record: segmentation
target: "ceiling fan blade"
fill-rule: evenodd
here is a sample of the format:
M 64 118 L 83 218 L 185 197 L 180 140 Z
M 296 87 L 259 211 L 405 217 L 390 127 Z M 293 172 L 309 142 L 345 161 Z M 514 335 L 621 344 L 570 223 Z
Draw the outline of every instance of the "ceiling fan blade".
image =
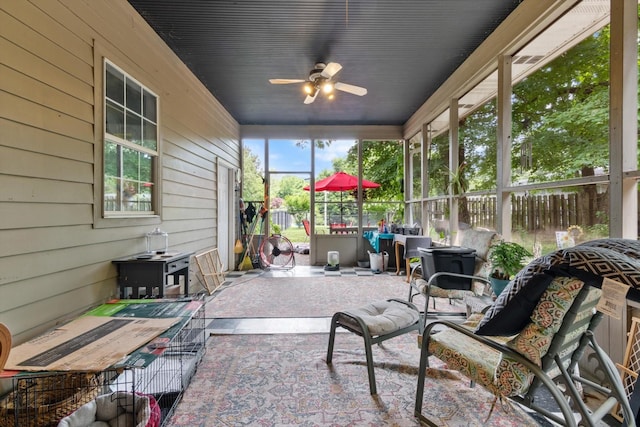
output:
M 268 81 L 272 84 L 282 84 L 301 83 L 305 81 L 306 80 L 298 79 L 271 79 Z
M 337 81 L 334 85 L 334 89 L 346 92 L 359 96 L 363 96 L 367 94 L 367 89 L 365 88 L 349 84 L 342 83 Z
M 321 73 L 321 76 L 330 79 L 342 69 L 342 66 L 338 63 L 330 62 L 332 63 L 327 64 Z
M 314 95 L 313 96 L 309 95 L 308 94 L 304 101 L 304 104 L 310 104 L 314 102 L 318 94 L 319 90 L 316 90 Z

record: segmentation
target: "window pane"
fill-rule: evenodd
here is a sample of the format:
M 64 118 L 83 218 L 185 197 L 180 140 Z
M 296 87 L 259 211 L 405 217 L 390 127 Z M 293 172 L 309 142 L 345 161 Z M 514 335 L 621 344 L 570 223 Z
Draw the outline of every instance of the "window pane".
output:
M 269 140 L 269 171 L 272 172 L 298 171 L 307 172 L 311 170 L 311 140 Z
M 411 213 L 412 221 L 411 226 L 414 227 L 418 227 L 416 226 L 422 227 L 421 219 L 422 217 L 422 202 L 419 202 L 411 204 Z
M 126 106 L 128 110 L 131 110 L 141 115 L 142 109 L 142 101 L 141 86 L 129 79 L 128 78 L 126 88 Z
M 108 100 L 106 102 L 106 118 L 105 129 L 106 133 L 124 139 L 124 109 L 121 107 Z
M 435 241 L 445 243 L 446 239 L 449 234 L 448 203 L 448 199 L 440 199 L 436 200 L 432 200 L 425 203 L 426 215 L 428 223 L 425 227 L 424 234 L 431 237 Z
M 459 121 L 459 162 L 463 164 L 462 173 L 463 182 L 466 186 L 467 191 L 492 190 L 496 188 L 496 174 L 497 120 L 495 97 Z
M 546 254 L 562 246 L 570 246 L 585 241 L 609 237 L 609 217 L 608 212 L 609 198 L 608 184 L 593 184 L 578 187 L 567 187 L 531 192 L 514 193 L 511 198 L 512 210 L 512 239 L 536 254 Z
M 152 202 L 153 186 L 152 175 L 154 158 L 147 154 L 113 143 L 105 142 L 105 161 L 104 206 L 105 212 L 137 211 L 152 211 Z
M 137 210 L 137 197 L 138 193 L 139 183 L 125 180 L 122 187 L 122 210 Z
M 147 119 L 155 123 L 157 122 L 156 116 L 157 112 L 156 103 L 156 97 L 152 94 L 145 90 L 143 90 L 144 97 L 143 102 L 143 116 Z
M 135 180 L 139 180 L 141 172 L 141 163 L 140 158 L 142 154 L 135 150 L 126 147 L 122 147 L 123 165 L 123 177 L 128 179 Z
M 146 120 L 143 120 L 144 129 L 143 130 L 144 139 L 142 145 L 147 148 L 157 151 L 157 126 L 154 124 Z
M 332 191 L 316 191 L 314 196 L 316 209 L 315 216 L 315 233 L 320 233 L 324 230 L 330 229 L 332 223 L 334 228 L 342 226 L 358 226 L 358 215 L 356 199 L 357 191 L 351 190 L 339 191 L 334 187 Z M 357 140 L 314 140 L 315 150 L 315 181 L 317 186 L 319 181 L 332 175 L 337 172 L 343 172 L 358 177 L 357 164 Z
M 119 176 L 119 146 L 115 144 L 105 140 L 104 161 L 104 172 L 105 176 L 115 177 Z
M 415 200 L 422 198 L 422 182 L 421 173 L 422 169 L 421 160 L 421 144 L 418 144 L 416 151 L 413 152 L 411 160 L 412 170 L 412 190 L 411 199 Z
M 154 169 L 157 161 L 157 157 L 127 146 L 119 144 L 117 140 L 105 139 L 103 147 L 104 181 L 103 192 L 104 192 L 103 211 L 107 213 L 130 211 L 153 212 Z M 156 119 L 155 107 L 157 102 L 154 96 L 114 67 L 105 62 L 106 71 L 105 94 L 105 133 L 150 149 L 157 152 L 157 124 L 141 117 L 143 90 L 150 117 Z
M 243 158 L 242 197 L 245 202 L 252 201 L 262 201 L 264 198 L 264 189 L 263 180 L 265 176 L 264 162 L 265 158 L 265 140 L 242 139 L 243 151 Z
M 139 172 L 138 179 L 143 185 L 148 184 L 152 182 L 153 161 L 153 157 L 145 153 L 139 153 Z
M 428 183 L 429 189 L 428 194 L 430 197 L 448 194 L 449 178 L 448 168 L 449 160 L 449 138 L 448 131 L 446 131 L 432 138 L 428 155 Z
M 124 106 L 124 75 L 119 71 L 109 64 L 107 62 L 106 67 L 106 97 Z
M 607 26 L 573 47 L 514 86 L 513 91 L 513 115 L 512 180 L 514 184 L 543 182 L 604 174 L 608 173 L 609 159 L 609 30 Z
M 111 177 L 105 180 L 104 207 L 105 211 L 117 212 L 122 210 L 122 193 L 118 190 L 123 187 L 121 187 L 121 180 L 115 177 Z
M 126 118 L 126 140 L 141 145 L 142 139 L 142 133 L 141 124 L 142 118 L 139 116 L 127 111 Z
M 404 220 L 404 208 L 402 188 L 404 169 L 403 142 L 396 140 L 382 140 L 378 141 L 362 141 L 362 173 L 365 180 L 380 184 L 377 188 L 364 189 L 362 221 L 363 226 L 375 226 L 383 217 L 389 228 L 393 224 L 402 224 Z M 354 152 L 353 161 L 357 163 L 357 152 Z

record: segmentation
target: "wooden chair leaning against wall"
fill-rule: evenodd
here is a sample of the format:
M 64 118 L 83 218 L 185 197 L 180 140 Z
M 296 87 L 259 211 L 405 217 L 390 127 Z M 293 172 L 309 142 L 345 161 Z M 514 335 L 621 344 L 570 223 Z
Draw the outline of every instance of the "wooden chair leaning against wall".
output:
M 218 249 L 215 248 L 195 256 L 196 261 L 203 279 L 204 285 L 205 288 L 210 295 L 222 285 L 225 281 L 224 268 L 220 258 Z

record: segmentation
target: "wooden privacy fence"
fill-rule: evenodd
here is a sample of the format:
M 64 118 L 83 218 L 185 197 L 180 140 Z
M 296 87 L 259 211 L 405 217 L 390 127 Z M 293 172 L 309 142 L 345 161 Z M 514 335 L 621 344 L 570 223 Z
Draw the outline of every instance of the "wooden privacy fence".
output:
M 594 193 L 567 193 L 543 195 L 512 195 L 511 202 L 512 228 L 516 230 L 530 231 L 539 230 L 565 230 L 571 225 L 588 226 L 603 222 L 598 217 L 598 212 L 604 214 L 608 212 L 605 195 Z M 495 196 L 472 196 L 459 199 L 459 221 L 475 227 L 496 228 L 497 206 Z M 446 200 L 439 200 L 430 205 L 431 212 L 446 212 Z

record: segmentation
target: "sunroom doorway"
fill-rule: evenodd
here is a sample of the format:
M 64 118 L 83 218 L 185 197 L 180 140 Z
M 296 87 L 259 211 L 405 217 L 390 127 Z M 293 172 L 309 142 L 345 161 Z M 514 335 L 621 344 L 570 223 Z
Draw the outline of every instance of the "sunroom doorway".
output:
M 310 217 L 310 195 L 303 188 L 309 184 L 311 176 L 311 141 L 302 139 L 258 139 L 243 139 L 243 166 L 242 197 L 246 205 L 250 204 L 268 213 L 263 217 L 259 217 L 253 233 L 253 243 L 249 250 L 258 253 L 263 236 L 279 234 L 290 240 L 295 249 L 300 250 L 302 255 L 308 255 L 312 244 L 312 238 L 308 224 Z
M 367 139 L 252 139 L 244 138 L 243 143 L 243 168 L 242 197 L 246 200 L 262 202 L 267 195 L 268 219 L 259 229 L 258 236 L 279 233 L 291 240 L 294 248 L 309 249 L 309 264 L 314 265 L 324 265 L 329 251 L 339 251 L 341 264 L 356 265 L 356 261 L 367 257 L 367 246 L 362 234 L 365 230 L 376 229 L 378 222 L 384 220 L 388 225 L 404 223 L 403 186 L 404 182 L 403 141 L 399 139 L 371 140 Z M 311 191 L 320 180 L 341 172 L 379 184 L 377 188 L 351 188 L 344 191 Z M 345 227 L 336 230 L 332 226 L 337 224 Z

